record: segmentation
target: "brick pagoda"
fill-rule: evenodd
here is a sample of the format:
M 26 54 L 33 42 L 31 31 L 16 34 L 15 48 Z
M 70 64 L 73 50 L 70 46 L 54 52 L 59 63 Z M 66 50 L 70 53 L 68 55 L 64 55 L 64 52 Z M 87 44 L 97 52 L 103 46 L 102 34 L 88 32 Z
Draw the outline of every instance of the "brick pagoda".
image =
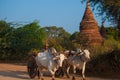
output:
M 96 21 L 94 17 L 90 8 L 90 4 L 87 2 L 86 10 L 85 11 L 84 15 L 80 24 L 80 43 L 82 43 L 84 45 L 100 45 L 102 42 L 102 38 L 99 31 L 97 22 Z

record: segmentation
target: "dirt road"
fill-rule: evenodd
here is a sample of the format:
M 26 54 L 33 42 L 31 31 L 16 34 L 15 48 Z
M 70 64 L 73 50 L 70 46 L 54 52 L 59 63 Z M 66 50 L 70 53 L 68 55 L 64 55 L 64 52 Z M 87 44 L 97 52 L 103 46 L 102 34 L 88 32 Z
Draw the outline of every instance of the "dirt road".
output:
M 27 71 L 26 65 L 20 64 L 12 64 L 0 63 L 0 80 L 29 80 L 29 77 Z M 119 80 L 117 79 L 105 79 L 99 78 L 87 77 L 86 80 Z M 66 80 L 66 77 L 62 77 L 64 78 L 56 78 L 56 80 Z M 48 76 L 46 77 L 45 75 L 44 80 L 50 80 L 52 79 Z M 76 80 L 80 80 L 81 79 L 77 77 Z M 34 79 L 34 80 L 38 80 L 36 79 L 38 78 Z M 71 80 L 70 78 L 69 80 Z

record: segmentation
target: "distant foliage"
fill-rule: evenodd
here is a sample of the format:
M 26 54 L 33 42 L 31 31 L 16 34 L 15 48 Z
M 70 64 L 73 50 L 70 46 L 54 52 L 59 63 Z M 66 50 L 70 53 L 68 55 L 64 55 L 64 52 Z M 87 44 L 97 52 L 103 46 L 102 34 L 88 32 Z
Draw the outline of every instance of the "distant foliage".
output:
M 1 40 L 0 45 L 0 59 L 6 60 L 7 58 L 7 60 L 11 59 L 9 60 L 19 59 L 23 59 L 27 56 L 29 51 L 33 48 L 37 48 L 39 49 L 43 47 L 43 42 L 45 38 L 46 34 L 45 35 L 45 30 L 40 27 L 37 22 L 33 22 L 29 24 L 27 24 L 21 27 L 15 28 L 9 26 L 11 25 L 8 25 L 8 23 L 4 21 L 0 21 L 0 29 L 1 29 L 0 33 L 1 37 L 0 35 L 0 42 Z
M 113 39 L 117 40 L 118 38 L 118 29 L 115 27 L 109 27 L 105 28 L 106 30 L 107 38 L 109 39 Z
M 70 49 L 72 46 L 72 44 L 70 40 L 69 39 L 71 35 L 71 34 L 67 32 L 61 27 L 51 26 L 47 26 L 49 27 L 44 27 L 44 28 L 46 31 L 47 35 L 47 39 L 49 46 L 50 47 L 54 47 L 58 50 Z
M 10 27 L 10 26 L 6 21 L 2 20 L 0 20 L 0 59 L 3 59 L 8 58 L 9 54 L 10 56 L 10 44 L 9 46 L 10 42 L 8 40 L 8 38 L 11 33 L 14 29 Z
M 27 58 L 29 54 L 36 53 L 35 51 L 40 52 L 41 50 L 41 49 L 45 48 L 45 44 L 47 40 L 49 47 L 55 47 L 57 51 L 71 50 L 75 50 L 77 48 L 81 48 L 82 50 L 87 48 L 88 49 L 89 49 L 91 53 L 91 57 L 94 58 L 102 54 L 106 54 L 114 50 L 119 49 L 120 49 L 120 42 L 118 41 L 117 34 L 117 29 L 112 27 L 106 27 L 106 34 L 107 38 L 105 38 L 102 44 L 103 45 L 97 46 L 82 46 L 80 43 L 80 41 L 79 32 L 75 32 L 72 34 L 69 33 L 62 28 L 64 27 L 50 26 L 46 27 L 42 27 L 37 23 L 39 22 L 34 22 L 27 24 L 20 26 L 22 27 L 17 27 L 17 25 L 15 25 L 11 27 L 11 25 L 5 21 L 4 20 L 0 20 L 0 60 L 22 60 Z
M 120 42 L 113 39 L 109 40 L 111 39 L 108 39 L 104 40 L 103 44 L 98 46 L 92 46 L 87 48 L 89 49 L 91 53 L 91 57 L 94 58 L 98 57 L 98 56 L 112 52 L 113 50 L 117 50 L 120 49 Z

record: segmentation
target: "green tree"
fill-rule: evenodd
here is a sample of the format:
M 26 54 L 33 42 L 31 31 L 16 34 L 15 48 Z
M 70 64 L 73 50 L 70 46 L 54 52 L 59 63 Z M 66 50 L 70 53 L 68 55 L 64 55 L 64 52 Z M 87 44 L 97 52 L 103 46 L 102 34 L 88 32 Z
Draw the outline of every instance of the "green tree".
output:
M 17 58 L 16 57 L 16 56 L 21 59 L 21 58 L 25 58 L 28 52 L 33 48 L 37 49 L 41 49 L 43 46 L 43 42 L 45 39 L 45 32 L 43 28 L 41 28 L 37 22 L 32 22 L 32 23 L 25 25 L 22 27 L 20 27 L 14 30 L 11 35 L 13 35 L 9 37 L 9 41 L 11 42 L 10 46 L 11 46 L 13 53 L 14 51 L 14 55 L 13 59 Z
M 71 35 L 71 34 L 65 31 L 62 27 L 50 26 L 48 27 L 44 27 L 46 31 L 47 35 L 47 40 L 49 44 L 50 48 L 52 46 L 59 50 L 64 49 L 62 48 L 66 49 L 71 46 L 68 45 L 70 45 L 70 41 L 69 38 Z
M 10 47 L 8 39 L 10 33 L 11 33 L 13 29 L 14 28 L 10 27 L 9 23 L 5 22 L 7 21 L 1 20 L 0 21 L 0 59 L 5 59 L 6 58 L 7 59 L 9 55 L 9 51 Z
M 112 27 L 107 27 L 105 28 L 106 30 L 107 38 L 109 39 L 113 39 L 117 40 L 118 38 L 117 34 L 118 36 L 117 29 L 118 28 Z
M 76 41 L 77 42 L 80 40 L 79 37 L 80 39 L 79 34 L 81 33 L 77 32 L 75 32 L 71 35 L 70 40 L 72 41 Z

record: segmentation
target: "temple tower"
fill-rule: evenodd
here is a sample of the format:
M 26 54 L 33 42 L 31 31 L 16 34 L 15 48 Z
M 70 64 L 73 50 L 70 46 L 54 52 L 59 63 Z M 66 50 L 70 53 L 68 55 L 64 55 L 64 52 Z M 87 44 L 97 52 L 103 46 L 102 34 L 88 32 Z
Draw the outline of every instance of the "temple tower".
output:
M 100 33 L 103 38 L 106 38 L 107 37 L 106 32 L 106 30 L 104 26 L 104 22 L 103 21 L 100 29 Z
M 84 45 L 98 45 L 102 43 L 102 38 L 99 31 L 97 22 L 96 21 L 94 17 L 90 8 L 90 5 L 88 1 L 87 4 L 86 9 L 84 15 L 80 24 L 80 43 L 82 43 Z

